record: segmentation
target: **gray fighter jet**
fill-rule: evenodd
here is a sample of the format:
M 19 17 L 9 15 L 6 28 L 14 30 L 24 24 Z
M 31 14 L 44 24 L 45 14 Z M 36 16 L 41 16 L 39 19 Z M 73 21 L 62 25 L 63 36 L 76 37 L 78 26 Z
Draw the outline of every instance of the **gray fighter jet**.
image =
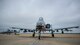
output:
M 17 28 L 17 27 L 12 27 L 12 29 L 20 29 L 20 30 L 24 30 L 24 32 L 28 32 L 26 30 L 28 30 L 29 32 L 33 32 L 32 36 L 35 37 L 36 32 L 38 32 L 38 35 L 39 35 L 38 38 L 40 40 L 40 37 L 41 37 L 41 32 L 45 32 L 45 31 L 51 31 L 51 35 L 52 35 L 52 37 L 54 37 L 54 33 L 56 31 L 56 32 L 59 32 L 60 29 L 62 31 L 62 34 L 64 34 L 64 31 L 73 31 L 71 30 L 72 28 L 79 28 L 79 26 L 66 27 L 66 28 L 58 28 L 58 29 L 52 29 L 50 24 L 45 24 L 45 22 L 44 22 L 43 17 L 40 17 L 36 25 L 36 28 L 34 30 L 31 30 L 31 29 L 25 29 L 25 28 Z M 69 30 L 70 29 L 70 30 Z

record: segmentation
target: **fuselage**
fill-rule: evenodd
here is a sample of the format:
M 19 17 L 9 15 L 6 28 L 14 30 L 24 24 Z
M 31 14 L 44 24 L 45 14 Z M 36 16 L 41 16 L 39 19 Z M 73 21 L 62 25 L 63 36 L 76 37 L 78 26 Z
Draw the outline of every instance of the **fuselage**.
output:
M 36 25 L 36 29 L 39 30 L 45 30 L 45 23 L 42 17 L 40 17 Z

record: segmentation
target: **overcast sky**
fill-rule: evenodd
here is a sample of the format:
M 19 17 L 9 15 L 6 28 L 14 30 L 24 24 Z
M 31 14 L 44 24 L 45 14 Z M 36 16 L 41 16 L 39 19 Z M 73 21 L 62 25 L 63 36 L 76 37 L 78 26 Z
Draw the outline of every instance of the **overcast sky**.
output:
M 35 28 L 35 24 L 37 23 L 39 17 L 43 17 L 45 22 L 45 23 L 49 23 L 52 24 L 53 28 L 70 27 L 68 26 L 80 26 L 80 0 L 0 0 L 0 30 L 2 30 L 6 28 L 7 27 L 15 26 L 15 27 L 30 28 L 28 29 L 32 28 L 31 29 Z M 80 30 L 77 31 L 80 32 Z

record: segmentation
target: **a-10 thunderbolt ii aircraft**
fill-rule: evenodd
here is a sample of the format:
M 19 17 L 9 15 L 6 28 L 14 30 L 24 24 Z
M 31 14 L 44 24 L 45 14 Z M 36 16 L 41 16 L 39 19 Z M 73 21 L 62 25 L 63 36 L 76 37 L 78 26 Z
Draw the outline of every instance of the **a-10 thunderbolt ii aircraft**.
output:
M 44 19 L 43 21 L 43 17 L 40 17 L 36 25 L 36 29 L 32 30 L 23 28 L 12 27 L 12 29 L 17 29 L 24 30 L 24 31 L 28 30 L 34 33 L 32 35 L 34 38 L 36 33 L 38 30 L 38 36 L 39 34 L 38 38 L 40 41 L 41 34 L 42 33 L 40 32 L 51 31 L 52 38 L 53 36 L 54 38 L 54 32 L 56 32 L 54 31 L 59 32 L 59 30 L 61 30 L 63 35 L 64 33 L 64 31 L 73 31 L 68 29 L 77 28 L 79 28 L 79 26 L 68 27 L 64 28 L 54 29 L 52 29 L 50 24 L 45 24 Z

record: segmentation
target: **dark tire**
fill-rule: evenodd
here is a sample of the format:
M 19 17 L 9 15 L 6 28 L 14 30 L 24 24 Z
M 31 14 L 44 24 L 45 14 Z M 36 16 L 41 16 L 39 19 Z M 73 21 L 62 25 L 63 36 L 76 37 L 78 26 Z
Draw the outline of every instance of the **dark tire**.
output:
M 54 34 L 52 34 L 52 37 L 54 37 Z
M 64 34 L 63 30 L 62 33 L 63 34 Z
M 41 31 L 39 31 L 39 35 L 38 38 L 40 41 L 41 37 Z
M 38 38 L 40 41 L 40 36 Z
M 52 37 L 54 37 L 53 30 L 51 34 L 52 34 Z
M 35 37 L 35 32 L 34 30 L 32 37 Z

